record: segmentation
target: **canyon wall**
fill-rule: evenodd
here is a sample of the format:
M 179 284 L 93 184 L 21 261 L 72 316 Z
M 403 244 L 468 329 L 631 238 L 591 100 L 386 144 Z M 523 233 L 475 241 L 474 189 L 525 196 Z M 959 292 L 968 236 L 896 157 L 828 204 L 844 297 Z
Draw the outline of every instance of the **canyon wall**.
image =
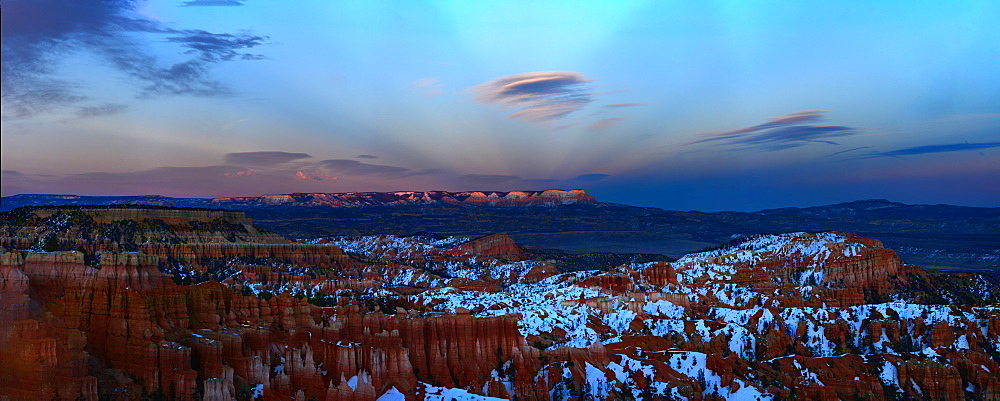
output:
M 7 247 L 0 250 L 0 399 L 371 400 L 397 392 L 409 400 L 426 399 L 612 400 L 623 399 L 754 400 L 944 399 L 981 400 L 999 398 L 1000 308 L 997 304 L 953 305 L 920 269 L 904 264 L 878 241 L 847 233 L 799 233 L 753 236 L 715 250 L 688 255 L 674 262 L 627 263 L 608 268 L 563 272 L 546 260 L 534 260 L 504 233 L 478 238 L 419 236 L 333 237 L 294 243 L 256 229 L 239 215 L 178 211 L 93 212 L 71 209 L 0 215 Z M 80 250 L 45 251 L 49 245 Z

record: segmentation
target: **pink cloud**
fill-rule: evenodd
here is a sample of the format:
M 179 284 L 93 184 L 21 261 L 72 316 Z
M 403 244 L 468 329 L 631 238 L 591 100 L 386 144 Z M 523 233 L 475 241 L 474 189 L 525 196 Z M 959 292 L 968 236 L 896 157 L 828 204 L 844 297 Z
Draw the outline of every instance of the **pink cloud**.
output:
M 325 181 L 331 181 L 338 180 L 338 178 L 318 171 L 310 172 L 297 171 L 295 174 L 296 179 L 302 181 L 312 180 Z
M 619 117 L 615 118 L 610 118 L 597 121 L 589 125 L 587 129 L 594 130 L 599 130 L 607 128 L 612 126 L 620 122 L 629 119 L 626 117 Z
M 248 170 L 243 170 L 235 172 L 226 172 L 223 176 L 230 177 L 248 177 L 253 176 L 257 174 L 257 170 L 251 169 L 246 169 Z
M 569 71 L 546 71 L 517 74 L 500 77 L 485 83 L 470 88 L 479 102 L 487 104 L 496 104 L 508 109 L 517 109 L 507 117 L 543 123 L 563 119 L 568 115 L 583 108 L 592 101 L 593 94 L 587 84 L 592 81 L 580 73 Z

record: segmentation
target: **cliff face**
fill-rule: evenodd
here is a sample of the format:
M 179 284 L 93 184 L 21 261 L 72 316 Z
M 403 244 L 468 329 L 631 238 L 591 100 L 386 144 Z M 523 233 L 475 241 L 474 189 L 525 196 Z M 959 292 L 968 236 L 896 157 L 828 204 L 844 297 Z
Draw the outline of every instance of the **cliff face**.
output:
M 77 250 L 95 252 L 99 250 L 136 251 L 143 245 L 152 243 L 169 244 L 200 243 L 270 243 L 281 244 L 291 242 L 278 235 L 254 227 L 252 220 L 245 218 L 243 212 L 202 209 L 175 209 L 135 206 L 104 207 L 23 208 L 0 214 L 0 244 L 15 248 L 26 248 L 36 250 Z
M 561 272 L 548 262 L 534 260 L 503 233 L 477 239 L 423 236 L 337 237 L 295 244 L 244 229 L 234 241 L 198 242 L 230 235 L 220 228 L 244 223 L 207 215 L 142 226 L 154 228 L 120 238 L 144 238 L 133 253 L 106 247 L 86 252 L 3 249 L 0 253 L 0 399 L 159 399 L 373 400 L 396 392 L 411 400 L 450 396 L 459 399 L 674 399 L 707 400 L 997 399 L 1000 383 L 993 373 L 1000 369 L 1000 305 L 949 306 L 921 270 L 903 264 L 877 241 L 846 233 L 798 233 L 752 237 L 733 245 L 667 262 L 632 263 L 605 270 Z M 8 232 L 32 233 L 27 227 L 47 227 L 44 235 L 93 243 L 103 224 L 144 221 L 156 213 L 104 220 L 93 228 L 57 212 L 47 216 L 4 216 Z
M 7 210 L 22 206 L 73 205 L 150 205 L 170 207 L 222 208 L 247 210 L 269 206 L 338 207 L 360 207 L 406 205 L 439 205 L 503 207 L 548 206 L 570 204 L 597 204 L 596 199 L 581 190 L 516 191 L 468 191 L 464 192 L 430 191 L 421 192 L 409 191 L 383 192 L 315 193 L 278 194 L 248 197 L 192 198 L 175 198 L 159 196 L 103 197 L 64 195 L 17 195 L 3 198 L 4 202 L 13 205 Z
M 84 265 L 80 252 L 33 253 L 6 252 L 0 255 L 4 310 L 0 347 L 0 394 L 15 399 L 92 398 L 136 383 L 143 394 L 161 393 L 172 400 L 247 398 L 258 388 L 265 399 L 288 399 L 301 392 L 308 398 L 373 400 L 392 387 L 410 394 L 417 389 L 418 378 L 452 387 L 459 383 L 490 384 L 490 370 L 519 355 L 532 357 L 521 362 L 522 369 L 536 369 L 538 351 L 528 346 L 517 330 L 516 319 L 503 317 L 481 319 L 466 315 L 422 317 L 405 313 L 390 315 L 368 311 L 350 303 L 322 309 L 286 293 L 266 299 L 240 294 L 215 282 L 179 287 L 157 270 L 155 257 L 138 254 L 107 254 L 99 269 Z M 99 378 L 120 378 L 99 387 Z M 44 306 L 36 311 L 27 306 L 33 302 Z
M 341 193 L 301 193 L 278 195 L 267 195 L 259 197 L 231 197 L 210 199 L 211 205 L 222 207 L 279 205 L 345 207 L 400 205 L 427 205 L 436 204 L 509 207 L 530 206 L 545 206 L 581 203 L 597 203 L 595 199 L 581 190 L 546 190 L 544 191 L 515 191 L 507 192 L 489 191 L 455 192 L 438 191 L 418 192 L 405 191 L 401 192 L 363 192 Z

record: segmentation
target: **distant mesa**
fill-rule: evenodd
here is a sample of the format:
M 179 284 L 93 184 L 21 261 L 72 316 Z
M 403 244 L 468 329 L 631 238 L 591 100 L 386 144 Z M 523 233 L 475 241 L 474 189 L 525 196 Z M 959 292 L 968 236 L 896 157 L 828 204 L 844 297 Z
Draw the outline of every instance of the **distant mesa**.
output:
M 175 198 L 156 195 L 144 196 L 87 196 L 65 195 L 16 195 L 2 198 L 1 210 L 10 210 L 22 206 L 138 204 L 178 207 L 232 208 L 238 209 L 279 205 L 313 207 L 358 207 L 404 205 L 436 205 L 507 207 L 538 206 L 552 206 L 570 204 L 598 204 L 597 200 L 581 189 L 567 190 L 550 189 L 542 191 L 473 191 L 459 192 L 437 191 L 356 192 L 338 193 L 305 193 L 277 194 L 248 197 L 191 198 Z
M 265 205 L 280 205 L 351 207 L 397 205 L 412 205 L 445 204 L 459 206 L 487 206 L 506 207 L 529 206 L 548 206 L 564 204 L 589 203 L 597 203 L 596 199 L 581 190 L 547 190 L 543 191 L 512 191 L 508 192 L 492 191 L 480 191 L 458 192 L 434 191 L 419 192 L 413 191 L 329 193 L 301 193 L 274 195 L 266 195 L 258 197 L 227 197 L 210 199 L 211 205 L 237 205 L 242 206 Z

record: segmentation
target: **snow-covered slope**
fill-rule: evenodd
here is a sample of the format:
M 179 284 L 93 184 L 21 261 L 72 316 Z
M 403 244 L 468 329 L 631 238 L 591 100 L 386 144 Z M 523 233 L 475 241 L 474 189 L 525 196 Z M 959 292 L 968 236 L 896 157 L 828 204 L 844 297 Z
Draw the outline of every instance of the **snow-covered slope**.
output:
M 798 233 L 749 237 L 719 249 L 688 255 L 674 262 L 631 263 L 608 269 L 562 272 L 547 261 L 533 260 L 505 234 L 473 238 L 418 236 L 331 237 L 290 244 L 173 243 L 150 240 L 141 249 L 153 255 L 101 251 L 97 266 L 86 265 L 82 252 L 40 252 L 26 249 L 4 250 L 0 262 L 0 335 L 0 364 L 0 397 L 42 394 L 70 397 L 80 388 L 86 399 L 96 399 L 101 382 L 124 383 L 128 377 L 144 378 L 129 385 L 149 393 L 162 392 L 178 399 L 247 399 L 444 400 L 518 399 L 523 400 L 705 400 L 1000 399 L 1000 305 L 950 305 L 920 269 L 902 264 L 895 253 L 874 240 L 848 233 Z M 122 373 L 92 372 L 89 357 Z M 8 361 L 42 361 L 25 370 Z

